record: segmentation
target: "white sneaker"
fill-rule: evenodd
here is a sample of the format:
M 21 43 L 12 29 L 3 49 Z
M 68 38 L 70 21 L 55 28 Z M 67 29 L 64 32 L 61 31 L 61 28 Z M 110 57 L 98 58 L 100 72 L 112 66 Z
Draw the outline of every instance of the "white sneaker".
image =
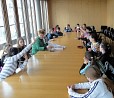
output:
M 15 72 L 18 73 L 21 71 L 21 68 L 17 68 Z

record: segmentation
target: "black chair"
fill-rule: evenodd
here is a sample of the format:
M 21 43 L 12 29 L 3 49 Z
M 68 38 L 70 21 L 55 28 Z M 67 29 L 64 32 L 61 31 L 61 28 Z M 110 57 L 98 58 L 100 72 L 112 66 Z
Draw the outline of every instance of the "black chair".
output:
M 107 26 L 103 26 L 102 24 L 101 29 L 101 33 L 104 33 L 104 30 L 108 29 L 107 28 Z
M 96 62 L 98 67 L 101 71 L 101 72 L 107 76 L 108 78 L 114 82 L 114 65 L 112 64 L 108 61 L 107 60 L 103 66 L 103 64 L 100 60 L 96 60 L 98 61 Z M 113 56 L 112 58 L 112 62 L 114 60 Z

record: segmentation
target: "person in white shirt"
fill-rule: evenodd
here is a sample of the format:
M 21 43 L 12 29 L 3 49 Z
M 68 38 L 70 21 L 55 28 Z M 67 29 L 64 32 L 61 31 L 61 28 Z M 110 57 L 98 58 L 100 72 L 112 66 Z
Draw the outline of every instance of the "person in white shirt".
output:
M 101 80 L 102 75 L 99 69 L 95 66 L 91 66 L 86 70 L 85 75 L 89 81 L 90 82 L 81 83 L 72 85 L 67 87 L 68 89 L 68 94 L 69 94 L 71 98 L 113 98 L 113 94 L 109 91 L 106 85 L 102 79 Z M 77 91 L 74 91 L 79 89 L 87 89 L 88 91 L 86 93 L 82 94 L 75 92 Z

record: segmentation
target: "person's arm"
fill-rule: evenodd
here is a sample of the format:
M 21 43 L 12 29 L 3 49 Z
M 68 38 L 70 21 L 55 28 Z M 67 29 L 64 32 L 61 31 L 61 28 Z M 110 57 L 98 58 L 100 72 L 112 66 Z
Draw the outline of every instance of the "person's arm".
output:
M 42 46 L 40 45 L 41 41 L 38 37 L 37 40 L 33 45 L 32 47 L 33 49 L 36 48 L 35 50 L 39 51 L 43 51 L 47 49 L 46 46 L 47 46 L 45 42 L 44 45 L 45 46 Z
M 91 65 L 90 62 L 85 66 L 86 67 L 80 70 L 80 74 L 85 74 L 85 72 L 90 65 Z
M 32 45 L 32 43 L 30 44 L 22 50 L 22 51 L 15 55 L 11 57 L 10 56 L 10 60 L 14 62 L 18 60 L 19 59 L 31 49 Z
M 91 85 L 90 86 L 90 82 L 83 82 L 85 83 L 80 83 L 72 85 L 71 88 L 76 89 L 90 89 Z
M 80 94 L 76 92 L 71 88 L 68 88 L 68 92 L 71 97 L 74 97 L 79 98 L 77 97 L 82 98 L 93 98 L 94 95 L 94 98 L 96 98 L 100 93 L 100 91 L 99 91 L 101 87 L 100 88 L 100 84 L 98 87 L 99 82 L 97 82 L 99 81 L 95 82 L 91 87 L 89 82 L 85 83 L 77 84 L 74 86 L 78 89 L 87 89 L 88 87 L 89 91 L 83 94 Z
M 21 63 L 20 61 L 19 66 L 18 68 L 17 68 L 15 72 L 18 73 L 22 70 L 24 69 L 28 62 L 28 57 L 26 53 L 24 56 L 25 60 Z
M 49 41 L 51 38 L 51 34 L 49 32 L 47 36 L 48 38 Z
M 45 49 L 45 46 L 40 46 L 40 40 L 38 39 L 35 44 L 37 50 L 42 51 Z
M 68 32 L 68 28 L 66 26 L 64 29 L 65 32 Z
M 80 98 L 84 97 L 85 94 L 80 94 L 73 90 L 78 89 L 90 89 L 90 87 L 91 87 L 89 82 L 84 82 L 86 83 L 81 83 L 72 85 L 66 88 L 68 88 L 68 94 L 72 97 L 80 97 Z
M 82 27 L 80 27 L 80 31 L 84 33 L 86 33 L 86 29 L 85 31 Z

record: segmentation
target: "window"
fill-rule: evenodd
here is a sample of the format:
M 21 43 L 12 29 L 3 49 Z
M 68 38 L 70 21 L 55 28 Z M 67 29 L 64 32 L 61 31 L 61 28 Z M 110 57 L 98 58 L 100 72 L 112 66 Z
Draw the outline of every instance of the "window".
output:
M 6 36 L 4 26 L 3 18 L 1 5 L 1 0 L 0 2 L 0 44 L 6 43 Z
M 18 13 L 19 17 L 19 21 L 20 25 L 21 35 L 22 37 L 25 36 L 25 30 L 23 20 L 23 14 L 22 7 L 21 2 L 22 4 L 21 0 L 17 0 Z
M 7 7 L 8 13 L 9 25 L 10 25 L 11 37 L 12 40 L 17 39 L 17 35 L 15 21 L 14 12 L 13 8 L 14 10 L 13 5 L 13 4 L 12 0 L 6 0 Z
M 29 17 L 30 29 L 30 34 L 32 35 L 34 33 L 33 26 L 33 16 L 32 18 L 33 11 L 32 13 L 33 6 L 31 4 L 31 0 L 27 0 L 28 6 L 28 11 Z

